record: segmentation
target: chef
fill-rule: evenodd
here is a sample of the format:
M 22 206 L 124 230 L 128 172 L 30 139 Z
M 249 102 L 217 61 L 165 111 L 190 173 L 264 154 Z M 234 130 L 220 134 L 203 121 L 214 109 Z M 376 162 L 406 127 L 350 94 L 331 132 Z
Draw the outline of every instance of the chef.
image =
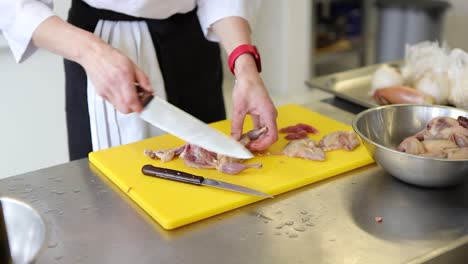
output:
M 261 67 L 260 55 L 250 39 L 250 24 L 260 2 L 256 0 L 73 0 L 66 22 L 52 12 L 53 0 L 0 0 L 0 28 L 18 64 L 29 58 L 39 47 L 64 57 L 66 84 L 66 110 L 69 152 L 71 160 L 87 157 L 89 152 L 129 143 L 163 133 L 139 118 L 137 113 L 143 111 L 135 87 L 136 82 L 145 90 L 165 99 L 205 122 L 211 122 L 226 119 L 222 90 L 222 67 L 218 41 L 229 57 L 229 67 L 236 80 L 232 95 L 233 101 L 231 135 L 236 139 L 240 138 L 245 117 L 250 114 L 255 128 L 267 126 L 268 132 L 248 146 L 253 150 L 264 150 L 277 140 L 276 111 L 260 75 Z

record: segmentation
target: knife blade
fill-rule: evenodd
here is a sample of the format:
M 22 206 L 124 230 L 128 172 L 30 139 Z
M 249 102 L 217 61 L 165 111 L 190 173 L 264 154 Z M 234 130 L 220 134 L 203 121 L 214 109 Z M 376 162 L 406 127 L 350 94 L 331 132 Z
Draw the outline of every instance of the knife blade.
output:
M 197 185 L 201 185 L 213 187 L 236 192 L 253 195 L 270 198 L 274 198 L 271 195 L 252 189 L 242 186 L 207 178 L 200 176 L 176 170 L 153 166 L 148 164 L 142 167 L 142 173 L 148 176 L 152 176 L 175 181 Z
M 136 84 L 137 90 L 145 110 L 140 113 L 140 117 L 151 124 L 190 143 L 216 153 L 240 159 L 249 159 L 254 156 L 250 151 L 237 141 L 229 137 L 217 130 L 166 101 L 145 91 Z

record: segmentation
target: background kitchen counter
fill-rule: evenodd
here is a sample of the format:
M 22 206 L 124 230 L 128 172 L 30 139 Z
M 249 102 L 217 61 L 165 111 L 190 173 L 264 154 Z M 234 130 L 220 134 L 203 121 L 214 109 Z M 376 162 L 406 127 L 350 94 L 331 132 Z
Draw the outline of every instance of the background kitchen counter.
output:
M 77 161 L 0 180 L 0 194 L 25 200 L 41 212 L 46 220 L 49 233 L 47 244 L 37 263 L 234 263 L 420 263 L 459 245 L 466 245 L 468 229 L 468 185 L 446 189 L 435 190 L 413 187 L 396 180 L 374 164 L 262 201 L 170 231 L 164 230 L 109 181 L 88 163 L 87 159 Z M 329 96 L 305 107 L 349 124 L 355 113 L 363 109 Z M 303 96 L 318 96 L 319 91 L 311 90 Z M 450 263 L 456 263 L 464 258 L 452 258 Z M 383 217 L 383 222 L 377 223 L 374 217 Z M 433 259 L 427 263 L 442 263 Z M 281 225 L 292 220 L 292 225 Z

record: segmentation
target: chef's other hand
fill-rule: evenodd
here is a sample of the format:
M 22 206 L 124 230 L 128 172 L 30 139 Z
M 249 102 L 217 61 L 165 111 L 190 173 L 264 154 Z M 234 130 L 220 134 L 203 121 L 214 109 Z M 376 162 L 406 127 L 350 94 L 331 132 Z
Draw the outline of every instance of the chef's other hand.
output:
M 135 82 L 139 84 L 144 90 L 153 93 L 147 75 L 128 57 L 103 41 L 96 41 L 92 49 L 85 53 L 81 58 L 80 63 L 95 86 L 97 94 L 109 102 L 120 112 L 126 114 L 134 112 L 141 112 L 143 108 L 137 94 L 137 90 L 135 86 Z
M 263 127 L 267 127 L 268 131 L 259 138 L 248 145 L 249 149 L 254 150 L 264 150 L 278 140 L 278 133 L 276 121 L 277 115 L 277 111 L 271 100 L 261 77 L 257 70 L 253 57 L 249 54 L 243 54 L 236 59 L 235 66 L 236 83 L 233 92 L 233 112 L 231 130 L 231 136 L 238 141 L 242 135 L 244 119 L 248 113 L 250 115 L 255 129 Z

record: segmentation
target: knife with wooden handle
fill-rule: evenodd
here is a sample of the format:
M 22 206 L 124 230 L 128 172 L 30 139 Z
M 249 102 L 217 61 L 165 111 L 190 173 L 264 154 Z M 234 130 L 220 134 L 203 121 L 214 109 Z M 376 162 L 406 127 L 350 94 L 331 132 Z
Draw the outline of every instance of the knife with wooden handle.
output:
M 144 165 L 142 168 L 142 173 L 148 176 L 152 176 L 160 178 L 191 184 L 198 185 L 203 185 L 241 193 L 253 195 L 270 198 L 273 198 L 273 196 L 246 187 L 216 180 L 205 178 L 201 176 L 191 174 L 181 171 L 148 165 Z

